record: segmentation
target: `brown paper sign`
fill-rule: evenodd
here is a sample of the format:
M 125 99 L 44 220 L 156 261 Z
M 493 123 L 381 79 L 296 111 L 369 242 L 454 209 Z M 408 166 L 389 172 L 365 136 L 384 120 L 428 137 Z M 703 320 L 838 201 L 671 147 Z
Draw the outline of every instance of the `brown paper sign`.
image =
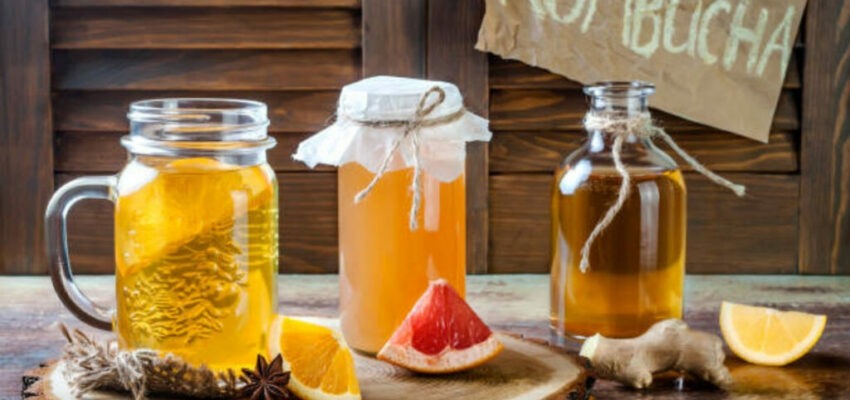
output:
M 654 106 L 675 115 L 761 141 L 766 142 L 806 0 L 486 0 L 486 12 L 479 34 L 477 49 L 544 68 L 585 84 L 603 80 L 642 80 L 655 83 L 658 91 L 652 100 Z

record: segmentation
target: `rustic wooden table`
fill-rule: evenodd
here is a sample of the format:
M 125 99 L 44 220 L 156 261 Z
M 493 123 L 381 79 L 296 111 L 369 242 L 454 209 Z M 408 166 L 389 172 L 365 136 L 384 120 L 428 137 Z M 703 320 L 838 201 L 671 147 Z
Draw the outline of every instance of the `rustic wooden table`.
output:
M 609 382 L 597 382 L 592 392 L 600 399 L 630 397 L 670 399 L 782 399 L 827 399 L 850 398 L 850 277 L 774 276 L 689 276 L 686 285 L 686 320 L 696 328 L 718 332 L 717 318 L 720 302 L 726 300 L 789 308 L 827 314 L 829 319 L 823 336 L 811 353 L 792 365 L 781 368 L 759 367 L 745 364 L 733 356 L 728 357 L 727 364 L 741 384 L 740 392 L 727 393 L 686 383 L 683 391 L 676 391 L 673 380 L 663 380 L 650 390 L 632 391 Z M 72 326 L 83 326 L 62 307 L 46 277 L 0 277 L 0 399 L 20 398 L 23 371 L 59 355 L 64 340 L 56 327 L 60 322 Z M 495 329 L 506 330 L 538 338 L 548 338 L 548 275 L 492 275 L 469 277 L 468 299 L 477 312 Z M 335 275 L 288 275 L 279 277 L 280 311 L 287 314 L 332 317 L 336 315 L 338 301 Z M 113 280 L 112 276 L 87 276 L 78 278 L 82 289 L 93 298 L 105 304 L 113 300 Z

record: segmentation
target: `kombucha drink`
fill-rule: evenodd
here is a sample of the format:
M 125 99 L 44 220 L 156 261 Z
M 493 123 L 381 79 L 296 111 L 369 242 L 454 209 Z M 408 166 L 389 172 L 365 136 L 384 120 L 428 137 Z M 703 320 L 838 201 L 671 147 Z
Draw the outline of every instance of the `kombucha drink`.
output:
M 173 159 L 152 157 L 137 157 L 125 169 L 119 179 L 115 221 L 117 263 L 116 276 L 118 310 L 115 325 L 121 348 L 154 348 L 164 353 L 174 353 L 194 365 L 205 364 L 214 369 L 251 367 L 259 354 L 266 354 L 266 331 L 276 309 L 276 278 L 278 266 L 278 214 L 277 185 L 273 171 L 265 164 L 250 166 L 233 166 L 208 158 Z
M 441 182 L 422 171 L 422 201 L 419 216 L 419 230 L 411 231 L 409 225 L 409 213 L 412 198 L 411 183 L 414 169 L 408 168 L 385 173 L 371 192 L 358 204 L 354 204 L 354 196 L 369 184 L 375 175 L 359 164 L 353 162 L 341 166 L 339 170 L 340 292 L 340 307 L 342 329 L 348 345 L 364 353 L 376 353 L 383 346 L 427 287 L 430 280 L 445 278 L 462 296 L 465 292 L 466 236 L 465 206 L 465 184 L 463 175 L 451 182 Z
M 658 320 L 682 317 L 686 222 L 685 186 L 680 170 L 655 171 L 643 169 L 631 171 L 631 192 L 624 206 L 591 247 L 589 269 L 583 274 L 580 269 L 581 250 L 588 236 L 616 199 L 622 179 L 614 170 L 591 174 L 570 196 L 562 194 L 557 184 L 567 171 L 568 167 L 558 171 L 552 197 L 553 223 L 553 258 L 551 274 L 551 321 L 553 330 L 561 337 L 583 338 L 598 333 L 610 337 L 637 337 Z

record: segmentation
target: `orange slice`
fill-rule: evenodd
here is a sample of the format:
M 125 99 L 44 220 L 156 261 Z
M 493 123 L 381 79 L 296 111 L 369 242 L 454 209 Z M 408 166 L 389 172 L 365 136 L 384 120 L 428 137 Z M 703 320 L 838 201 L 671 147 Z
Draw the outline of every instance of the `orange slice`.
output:
M 433 281 L 399 327 L 377 355 L 378 359 L 421 373 L 449 373 L 468 369 L 482 364 L 493 358 L 502 351 L 503 345 L 460 296 L 445 280 Z
M 121 263 L 132 268 L 147 265 L 218 225 L 229 223 L 238 218 L 243 212 L 263 206 L 274 200 L 274 174 L 261 166 L 239 167 L 227 164 L 208 158 L 190 158 L 149 165 L 139 162 L 130 163 L 119 181 L 119 197 L 116 209 L 116 221 L 120 226 L 116 227 L 117 241 L 124 244 Z
M 280 316 L 273 325 L 269 343 L 272 356 L 281 354 L 284 360 L 284 369 L 291 371 L 289 387 L 299 398 L 306 400 L 351 400 L 360 399 L 360 390 L 355 371 L 353 356 L 345 341 L 339 333 L 329 328 L 289 317 Z
M 720 325 L 724 339 L 733 352 L 741 358 L 754 364 L 776 366 L 786 365 L 800 358 L 814 346 L 822 335 L 826 322 L 826 316 L 790 311 L 780 311 L 775 309 L 723 302 L 720 314 Z

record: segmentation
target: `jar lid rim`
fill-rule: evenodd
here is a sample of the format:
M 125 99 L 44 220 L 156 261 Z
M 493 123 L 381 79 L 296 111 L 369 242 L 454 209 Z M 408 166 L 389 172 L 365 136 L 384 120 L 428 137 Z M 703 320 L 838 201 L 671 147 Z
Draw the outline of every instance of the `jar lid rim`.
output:
M 267 128 L 269 124 L 266 105 L 260 101 L 225 98 L 178 98 L 159 98 L 142 100 L 131 103 L 127 116 L 130 122 L 130 137 L 161 142 L 262 142 L 268 138 Z
M 229 155 L 250 154 L 267 150 L 275 146 L 277 142 L 273 137 L 266 137 L 261 140 L 249 141 L 166 141 L 154 139 L 138 135 L 126 135 L 121 137 L 121 144 L 132 154 L 171 156 L 177 155 L 188 156 L 208 156 Z
M 228 98 L 198 97 L 168 97 L 166 98 L 156 98 L 139 100 L 130 103 L 130 113 L 146 111 L 149 112 L 176 113 L 183 112 L 219 112 L 243 114 L 248 113 L 261 113 L 265 117 L 267 105 L 256 100 Z
M 636 97 L 647 96 L 655 93 L 655 86 L 653 83 L 644 81 L 600 81 L 589 85 L 584 86 L 583 91 L 586 95 L 596 97 L 604 96 L 611 97 Z

